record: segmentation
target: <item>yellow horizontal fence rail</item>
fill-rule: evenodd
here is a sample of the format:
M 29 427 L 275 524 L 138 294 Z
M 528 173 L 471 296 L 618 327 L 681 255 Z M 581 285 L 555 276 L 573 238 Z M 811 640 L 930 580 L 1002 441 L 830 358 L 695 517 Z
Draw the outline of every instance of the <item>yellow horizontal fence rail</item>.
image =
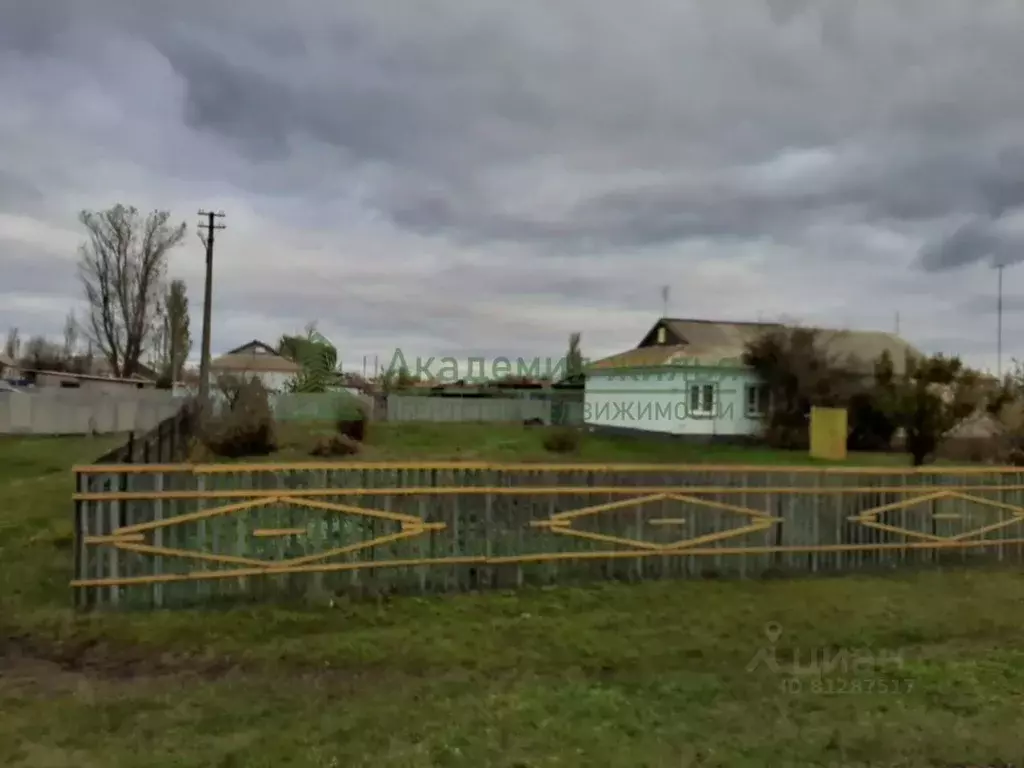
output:
M 638 463 L 605 464 L 593 463 L 507 463 L 456 461 L 428 462 L 401 462 L 317 461 L 313 462 L 230 464 L 167 464 L 75 465 L 72 471 L 78 474 L 109 474 L 113 473 L 144 474 L 154 473 L 231 474 L 242 472 L 257 472 L 264 473 L 314 471 L 398 471 L 408 470 L 528 472 L 612 472 L 626 474 L 640 472 L 695 472 L 711 474 L 724 473 L 732 474 L 755 473 L 802 475 L 859 475 L 872 476 L 895 475 L 983 475 L 1022 474 L 1023 467 L 1007 466 L 954 466 L 890 467 L 791 465 L 773 465 Z
M 433 463 L 302 463 L 288 464 L 77 466 L 75 572 L 73 582 L 77 605 L 159 606 L 270 598 L 324 599 L 341 592 L 424 592 L 619 579 L 832 572 L 979 560 L 1020 562 L 1024 550 L 1024 472 L 1019 468 L 836 468 L 756 466 Z

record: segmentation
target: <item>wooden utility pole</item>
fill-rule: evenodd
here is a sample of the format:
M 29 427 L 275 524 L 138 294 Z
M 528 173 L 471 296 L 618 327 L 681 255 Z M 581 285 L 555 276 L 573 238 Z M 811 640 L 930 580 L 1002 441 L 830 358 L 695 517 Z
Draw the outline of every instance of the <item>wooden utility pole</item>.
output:
M 212 289 L 214 243 L 216 230 L 225 228 L 224 224 L 217 223 L 216 219 L 225 217 L 225 213 L 221 211 L 217 212 L 200 210 L 198 215 L 206 219 L 199 224 L 199 229 L 207 231 L 205 237 L 201 236 L 205 245 L 206 266 L 203 314 L 201 359 L 200 366 L 200 389 L 199 394 L 200 404 L 205 412 L 208 408 L 209 404 L 211 337 Z
M 1003 271 L 1005 267 L 1004 263 L 999 263 L 995 265 L 998 273 L 997 286 L 997 376 L 1001 381 L 1002 375 L 1002 326 L 1003 304 Z

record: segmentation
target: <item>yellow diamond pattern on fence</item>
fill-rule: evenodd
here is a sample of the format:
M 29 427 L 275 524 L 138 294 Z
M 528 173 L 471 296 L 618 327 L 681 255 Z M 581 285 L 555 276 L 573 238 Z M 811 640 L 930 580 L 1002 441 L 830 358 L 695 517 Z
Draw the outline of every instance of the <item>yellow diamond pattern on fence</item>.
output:
M 1024 521 L 1024 507 L 993 500 L 959 491 L 945 490 L 917 496 L 866 510 L 849 519 L 867 527 L 924 541 L 940 543 L 964 541 L 996 531 Z M 952 534 L 927 533 L 881 522 L 884 515 L 893 512 L 910 510 L 918 505 L 942 500 L 957 500 L 995 510 L 998 520 L 993 523 Z M 936 521 L 953 521 L 964 518 L 958 513 L 932 513 L 931 518 Z
M 781 522 L 780 518 L 752 508 L 675 493 L 660 493 L 630 498 L 558 513 L 545 520 L 532 523 L 533 527 L 544 528 L 556 534 L 573 537 L 640 550 L 666 552 L 675 552 L 763 531 Z M 747 519 L 747 524 L 707 534 L 665 542 L 656 542 L 641 538 L 634 538 L 589 531 L 575 525 L 580 522 L 598 516 L 630 509 L 640 510 L 647 506 L 666 501 L 673 501 Z M 658 529 L 672 524 L 686 530 L 686 518 L 674 518 L 657 517 L 645 519 L 644 530 Z
M 419 517 L 347 504 L 283 495 L 262 498 L 225 505 L 155 521 L 122 527 L 111 535 L 86 538 L 86 543 L 108 545 L 124 551 L 146 555 L 178 558 L 210 563 L 261 568 L 271 570 L 316 564 L 333 558 L 368 550 L 443 529 L 445 523 L 427 523 Z M 236 517 L 260 508 L 285 505 L 322 513 L 314 522 L 321 522 L 327 517 L 372 520 L 394 524 L 390 532 L 367 539 L 295 557 L 280 559 L 241 556 L 192 548 L 167 547 L 154 542 L 153 533 L 183 525 L 232 516 Z M 254 541 L 286 537 L 303 537 L 310 531 L 309 527 L 261 528 L 254 526 L 249 535 Z

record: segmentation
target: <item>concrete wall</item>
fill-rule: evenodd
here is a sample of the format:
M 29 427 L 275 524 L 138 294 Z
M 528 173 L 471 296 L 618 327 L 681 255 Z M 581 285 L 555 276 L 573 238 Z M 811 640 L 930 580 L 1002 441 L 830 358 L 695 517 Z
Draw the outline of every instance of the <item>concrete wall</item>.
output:
M 439 398 L 410 395 L 388 395 L 385 408 L 376 411 L 373 397 L 341 391 L 318 394 L 290 393 L 270 394 L 270 402 L 276 419 L 280 421 L 332 421 L 348 415 L 355 416 L 359 407 L 363 407 L 375 419 L 399 422 L 519 422 L 531 419 L 541 419 L 546 423 L 569 424 L 582 424 L 583 402 L 572 402 L 565 398 L 557 403 L 547 399 L 508 398 Z M 218 407 L 225 408 L 226 403 L 219 394 L 214 393 Z
M 587 425 L 628 430 L 703 437 L 752 437 L 759 433 L 761 423 L 757 415 L 747 412 L 748 389 L 760 385 L 759 380 L 751 370 L 741 368 L 681 367 L 673 370 L 633 370 L 588 375 L 585 386 L 584 418 Z M 710 411 L 692 408 L 694 388 L 698 388 L 698 403 L 704 387 L 711 385 L 713 393 L 713 405 Z
M 167 391 L 131 390 L 115 393 L 77 389 L 44 389 L 29 392 L 0 392 L 0 434 L 70 435 L 95 433 L 99 434 L 148 431 L 165 419 L 175 414 L 181 405 L 181 400 Z
M 270 398 L 275 418 L 281 421 L 330 421 L 345 417 L 358 417 L 360 408 L 364 408 L 372 415 L 373 399 L 363 395 L 343 391 L 318 394 L 294 393 L 272 394 Z
M 388 395 L 386 420 L 396 422 L 520 422 L 531 419 L 540 419 L 546 423 L 576 424 L 581 423 L 582 403 L 563 402 L 555 403 L 548 399 L 504 398 L 442 398 L 404 395 Z
M 269 393 L 268 397 L 275 419 L 282 421 L 331 421 L 347 416 L 354 417 L 358 415 L 358 408 L 363 407 L 372 415 L 374 404 L 372 398 L 361 394 L 343 391 L 320 393 Z M 219 410 L 227 409 L 227 401 L 219 391 L 213 390 L 211 394 L 215 407 Z

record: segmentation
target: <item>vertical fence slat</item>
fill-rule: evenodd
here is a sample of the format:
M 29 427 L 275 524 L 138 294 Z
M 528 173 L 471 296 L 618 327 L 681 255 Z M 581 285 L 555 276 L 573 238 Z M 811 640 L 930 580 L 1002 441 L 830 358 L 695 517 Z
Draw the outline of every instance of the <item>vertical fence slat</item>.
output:
M 289 465 L 196 475 L 145 469 L 76 475 L 76 490 L 146 491 L 150 500 L 75 501 L 74 577 L 110 579 L 237 567 L 120 551 L 110 543 L 85 545 L 87 535 L 110 535 L 126 525 L 172 519 L 174 514 L 234 502 L 204 498 L 180 510 L 162 493 L 182 486 L 208 492 L 260 490 L 291 491 L 333 489 L 318 499 L 366 509 L 406 513 L 446 527 L 406 541 L 378 544 L 325 561 L 309 561 L 310 571 L 253 576 L 221 582 L 191 581 L 128 587 L 104 585 L 95 591 L 96 600 L 113 606 L 135 604 L 148 589 L 147 602 L 156 607 L 191 601 L 262 592 L 299 599 L 321 595 L 346 582 L 362 593 L 479 589 L 498 585 L 569 584 L 581 578 L 635 580 L 684 576 L 758 577 L 769 571 L 802 574 L 910 566 L 929 558 L 940 564 L 1020 560 L 1022 546 L 1004 542 L 1022 537 L 1019 523 L 985 534 L 993 546 L 907 546 L 923 540 L 918 534 L 946 537 L 995 525 L 1011 513 L 983 502 L 1019 503 L 1020 473 L 851 471 L 808 471 L 801 468 L 734 470 L 694 466 L 627 470 L 613 466 L 562 469 L 555 466 L 466 467 L 436 464 L 377 467 L 348 463 L 337 470 Z M 261 557 L 293 558 L 392 535 L 396 523 L 354 513 L 270 507 L 232 516 L 154 528 L 146 534 L 152 546 Z M 163 461 L 169 457 L 170 438 L 184 418 L 179 415 L 121 452 L 121 460 Z M 628 503 L 575 518 L 559 531 L 529 525 L 557 514 L 622 500 Z M 306 534 L 287 533 L 275 539 L 252 540 L 252 528 L 259 524 L 287 532 L 305 526 Z M 627 540 L 665 545 L 682 540 L 682 548 L 629 553 Z M 757 532 L 731 535 L 765 511 L 777 519 Z M 948 496 L 914 502 L 938 489 L 960 489 L 983 501 Z M 658 490 L 681 494 L 682 499 L 628 504 Z M 399 492 L 410 485 L 440 488 L 441 492 L 410 496 Z M 90 588 L 77 589 L 75 607 L 91 605 Z M 359 567 L 324 573 L 314 569 L 335 562 Z M 492 562 L 499 557 L 521 558 L 501 565 Z

